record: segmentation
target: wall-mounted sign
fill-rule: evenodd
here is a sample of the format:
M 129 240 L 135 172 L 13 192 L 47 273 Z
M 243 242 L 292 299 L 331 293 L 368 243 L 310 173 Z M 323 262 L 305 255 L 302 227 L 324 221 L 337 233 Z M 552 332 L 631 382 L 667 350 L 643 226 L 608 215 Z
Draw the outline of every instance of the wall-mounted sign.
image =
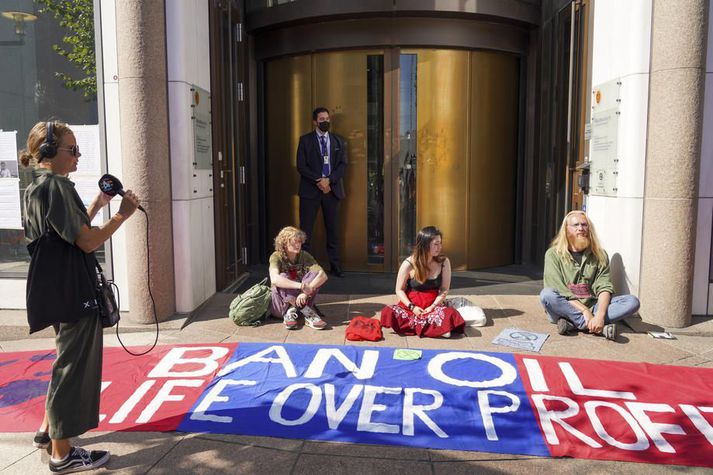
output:
M 597 86 L 592 90 L 592 113 L 590 121 L 590 151 L 589 155 L 591 172 L 590 181 L 590 194 L 602 196 L 617 196 L 617 186 L 618 166 L 620 159 L 618 145 L 618 133 L 621 99 L 620 95 L 621 87 L 621 81 L 617 79 Z
M 194 144 L 194 169 L 212 169 L 212 152 L 211 119 L 210 92 L 194 85 L 190 88 L 191 98 L 191 116 L 193 128 Z

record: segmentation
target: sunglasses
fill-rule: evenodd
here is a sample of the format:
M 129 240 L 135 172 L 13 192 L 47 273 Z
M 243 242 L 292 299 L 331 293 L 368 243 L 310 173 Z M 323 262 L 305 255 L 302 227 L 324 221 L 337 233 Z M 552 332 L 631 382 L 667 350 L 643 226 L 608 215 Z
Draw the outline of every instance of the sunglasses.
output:
M 78 145 L 74 145 L 70 147 L 58 147 L 58 150 L 66 150 L 70 152 L 74 157 L 78 157 L 80 154 L 79 146 Z

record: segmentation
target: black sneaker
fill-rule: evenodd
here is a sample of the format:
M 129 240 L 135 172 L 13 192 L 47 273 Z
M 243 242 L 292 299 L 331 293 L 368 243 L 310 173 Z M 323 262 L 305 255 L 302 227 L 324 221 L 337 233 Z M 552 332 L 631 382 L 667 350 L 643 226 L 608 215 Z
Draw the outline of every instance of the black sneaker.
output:
M 576 328 L 573 323 L 568 320 L 564 318 L 559 318 L 557 322 L 558 333 L 561 335 L 565 335 L 576 330 Z
M 110 457 L 109 451 L 94 450 L 88 451 L 80 447 L 72 447 L 67 457 L 63 460 L 59 462 L 54 462 L 51 458 L 49 464 L 49 468 L 52 473 L 70 473 L 91 470 L 99 467 L 106 463 Z
M 333 275 L 339 278 L 343 278 L 344 277 L 344 273 L 342 269 L 337 265 L 331 265 L 330 272 Z
M 43 449 L 48 447 L 51 441 L 48 432 L 44 431 L 37 431 L 34 437 L 33 442 L 33 446 L 39 448 Z

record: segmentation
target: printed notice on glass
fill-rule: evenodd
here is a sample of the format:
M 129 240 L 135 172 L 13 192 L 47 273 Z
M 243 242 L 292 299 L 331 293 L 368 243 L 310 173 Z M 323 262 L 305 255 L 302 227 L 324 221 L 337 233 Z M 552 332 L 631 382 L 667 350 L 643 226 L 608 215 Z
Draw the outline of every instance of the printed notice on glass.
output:
M 19 174 L 18 159 L 18 151 L 16 143 L 17 131 L 4 131 L 0 130 L 0 178 L 18 178 Z
M 17 131 L 0 131 L 0 229 L 22 229 L 19 182 L 19 169 L 17 157 L 18 151 L 16 141 Z
M 76 172 L 72 173 L 70 177 L 71 181 L 75 183 L 75 188 L 79 195 L 84 205 L 88 207 L 96 196 L 98 192 L 98 181 L 102 174 L 101 165 L 101 152 L 98 125 L 69 125 L 74 133 L 81 155 L 79 159 Z M 97 213 L 91 224 L 97 226 L 104 222 L 104 208 Z
M 23 229 L 21 218 L 19 184 L 19 178 L 5 178 L 0 180 L 0 229 Z

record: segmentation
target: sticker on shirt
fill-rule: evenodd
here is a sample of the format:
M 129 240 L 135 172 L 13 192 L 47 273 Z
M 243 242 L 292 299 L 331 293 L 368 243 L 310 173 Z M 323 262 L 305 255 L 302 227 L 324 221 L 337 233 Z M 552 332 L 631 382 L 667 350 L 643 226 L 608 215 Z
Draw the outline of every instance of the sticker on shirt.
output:
M 571 283 L 567 285 L 569 290 L 573 293 L 574 297 L 580 299 L 584 299 L 593 297 L 589 284 L 585 283 L 575 284 Z

